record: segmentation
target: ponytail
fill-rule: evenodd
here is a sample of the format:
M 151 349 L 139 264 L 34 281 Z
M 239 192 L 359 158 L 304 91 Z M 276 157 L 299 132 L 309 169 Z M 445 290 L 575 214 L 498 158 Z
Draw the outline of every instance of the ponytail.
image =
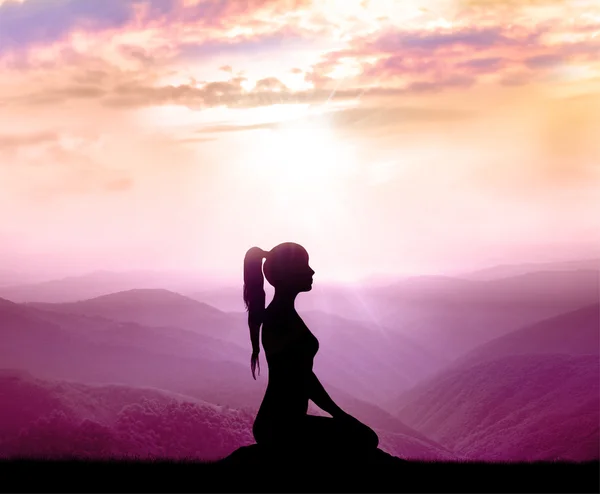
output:
M 244 259 L 244 280 L 243 297 L 246 309 L 248 313 L 248 322 L 253 353 L 252 351 L 251 367 L 254 379 L 254 369 L 258 364 L 258 354 L 260 350 L 260 330 L 263 320 L 265 308 L 265 304 L 264 277 L 262 267 L 262 261 L 266 256 L 266 252 L 257 247 L 252 247 L 247 252 Z M 260 367 L 258 366 L 259 376 L 260 374 Z

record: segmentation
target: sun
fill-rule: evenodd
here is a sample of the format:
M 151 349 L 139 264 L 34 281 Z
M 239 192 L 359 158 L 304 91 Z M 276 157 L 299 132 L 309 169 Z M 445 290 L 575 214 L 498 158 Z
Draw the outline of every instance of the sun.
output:
M 280 130 L 274 130 L 269 133 L 267 146 L 259 154 L 253 166 L 261 174 L 267 176 L 272 186 L 278 188 L 284 188 L 287 194 L 297 190 L 301 192 L 310 191 L 313 186 L 329 185 L 346 173 L 350 171 L 351 165 L 348 161 L 348 154 L 342 145 L 334 139 L 328 129 L 318 128 L 284 128 Z
M 248 178 L 260 181 L 274 209 L 296 223 L 310 224 L 316 227 L 343 214 L 344 204 L 348 183 L 357 171 L 356 153 L 352 145 L 338 138 L 325 117 L 320 117 L 310 124 L 287 124 L 260 132 L 252 147 L 252 151 L 244 157 L 244 165 Z

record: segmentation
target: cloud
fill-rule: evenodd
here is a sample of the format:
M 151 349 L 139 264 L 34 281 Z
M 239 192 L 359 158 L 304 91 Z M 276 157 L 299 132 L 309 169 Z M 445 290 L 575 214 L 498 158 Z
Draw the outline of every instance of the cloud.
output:
M 297 44 L 310 43 L 311 39 L 308 35 L 294 25 L 278 26 L 262 31 L 254 31 L 233 36 L 222 36 L 216 35 L 212 38 L 183 40 L 178 42 L 173 51 L 172 62 L 181 63 L 190 63 L 215 57 L 223 57 L 244 56 L 253 57 L 258 53 L 263 54 L 272 53 L 274 57 L 279 55 L 287 49 L 295 49 Z M 232 69 L 228 63 L 220 67 L 221 71 L 228 72 L 227 68 Z
M 58 139 L 58 135 L 53 132 L 39 132 L 41 133 L 27 134 L 14 134 L 4 135 L 0 134 L 0 151 L 5 152 L 13 152 L 26 147 L 43 144 L 54 142 Z
M 476 82 L 475 78 L 461 75 L 454 76 L 451 76 L 440 80 L 432 81 L 415 81 L 410 83 L 407 88 L 407 92 L 416 92 L 420 93 L 427 92 L 437 92 L 449 88 L 467 88 L 473 86 Z
M 188 138 L 178 139 L 176 142 L 184 144 L 196 144 L 209 142 L 213 142 L 216 138 L 198 137 L 191 137 L 193 138 Z
M 501 7 L 509 6 L 514 8 L 515 7 L 542 6 L 542 7 L 566 5 L 569 2 L 566 0 L 459 0 L 460 5 L 471 7 L 484 7 L 491 8 L 500 6 Z
M 311 1 L 301 0 L 278 1 L 274 0 L 250 0 L 242 1 L 206 0 L 193 1 L 179 0 L 50 0 L 41 1 L 27 0 L 23 2 L 10 2 L 0 4 L 0 47 L 4 50 L 22 50 L 34 45 L 54 43 L 65 39 L 74 32 L 101 33 L 106 31 L 121 30 L 133 26 L 137 28 L 164 26 L 172 26 L 178 24 L 217 29 L 239 25 L 259 15 L 268 19 L 268 14 L 281 16 L 310 5 Z
M 106 0 L 99 2 L 92 0 L 50 0 L 42 2 L 27 1 L 20 3 L 10 2 L 0 5 L 0 46 L 4 48 L 22 48 L 32 44 L 54 42 L 62 39 L 71 31 L 77 29 L 84 29 L 96 31 L 123 27 L 134 18 L 136 1 Z M 162 4 L 167 5 L 173 4 L 168 0 Z M 161 3 L 156 0 L 155 4 Z
M 431 82 L 427 81 L 417 81 L 405 87 L 381 86 L 369 88 L 353 87 L 333 91 L 327 88 L 319 88 L 293 91 L 275 78 L 264 79 L 261 84 L 251 90 L 245 90 L 238 79 L 227 81 L 212 82 L 199 86 L 195 86 L 187 84 L 175 86 L 163 86 L 159 87 L 134 85 L 119 87 L 102 99 L 102 104 L 117 108 L 130 108 L 165 105 L 180 105 L 199 110 L 203 108 L 219 107 L 240 108 L 252 108 L 285 104 L 299 104 L 349 101 L 360 99 L 365 100 L 372 98 L 385 98 L 426 91 L 435 92 L 453 88 L 465 87 L 473 84 L 474 80 L 468 77 L 457 75 Z
M 332 128 L 338 131 L 353 131 L 362 133 L 366 131 L 382 129 L 388 127 L 395 127 L 400 124 L 407 123 L 457 122 L 472 119 L 475 115 L 471 111 L 444 108 L 409 106 L 367 106 L 340 109 L 284 121 L 275 121 L 246 125 L 208 125 L 198 129 L 198 133 L 205 134 L 214 134 L 260 130 L 294 129 L 305 128 L 316 129 L 320 127 Z
M 545 68 L 550 67 L 561 64 L 566 60 L 563 54 L 557 53 L 559 54 L 551 54 L 539 55 L 527 58 L 524 60 L 524 64 L 531 69 Z
M 502 57 L 484 57 L 482 58 L 476 58 L 460 62 L 457 65 L 457 67 L 463 68 L 477 72 L 484 72 L 497 71 L 503 66 L 508 63 L 508 60 Z
M 211 125 L 201 128 L 198 132 L 211 134 L 216 133 L 224 133 L 254 130 L 272 129 L 276 128 L 281 124 L 278 122 L 268 122 L 270 123 L 265 123 L 246 125 Z M 193 143 L 197 140 L 211 140 L 204 138 L 197 139 L 190 139 Z
M 287 89 L 285 85 L 278 79 L 274 77 L 267 78 L 261 79 L 257 81 L 255 87 L 257 90 L 276 91 L 281 91 Z
M 522 86 L 526 85 L 531 82 L 531 74 L 527 72 L 520 72 L 516 73 L 510 73 L 505 75 L 501 77 L 499 82 L 501 86 L 510 87 Z
M 298 44 L 305 47 L 323 33 L 314 27 L 330 21 L 328 33 L 343 26 L 344 15 L 324 16 L 318 4 L 305 1 L 254 0 L 245 2 L 170 0 L 133 0 L 129 2 L 78 0 L 50 0 L 44 3 L 29 0 L 21 4 L 0 4 L 0 25 L 11 20 L 24 27 L 23 46 L 29 46 L 41 30 L 47 43 L 83 28 L 91 33 L 89 38 L 48 49 L 40 63 L 37 56 L 16 58 L 25 81 L 29 70 L 41 76 L 36 84 L 14 85 L 16 96 L 2 95 L 0 104 L 15 103 L 25 105 L 61 105 L 71 101 L 98 103 L 107 107 L 128 109 L 148 106 L 179 105 L 197 109 L 221 106 L 238 108 L 321 101 L 333 94 L 337 100 L 355 98 L 368 90 L 368 95 L 391 96 L 463 89 L 491 81 L 501 85 L 521 85 L 540 79 L 557 64 L 590 59 L 599 52 L 600 36 L 592 39 L 594 18 L 578 18 L 572 23 L 515 19 L 513 24 L 496 21 L 479 22 L 478 14 L 464 13 L 443 27 L 415 22 L 409 25 L 378 19 L 381 29 L 354 32 L 347 26 L 339 49 L 318 53 L 302 67 L 289 65 L 262 71 L 250 81 L 234 76 L 232 65 L 236 65 L 236 74 L 248 76 L 254 57 L 283 57 Z M 50 30 L 31 22 L 41 12 L 49 12 L 50 5 L 57 8 L 53 15 L 62 17 Z M 103 38 L 111 50 L 96 54 L 93 49 L 103 47 L 102 38 L 94 38 L 93 33 L 115 28 L 118 35 Z M 582 30 L 587 36 L 567 43 L 551 37 L 557 34 Z M 304 85 L 294 86 L 289 74 L 304 74 Z M 170 75 L 188 73 L 169 85 Z M 247 54 L 248 65 L 238 67 L 238 59 L 244 60 Z M 215 61 L 215 68 L 205 68 L 207 61 Z M 501 2 L 491 2 L 488 14 L 497 6 Z M 195 73 L 206 69 L 211 75 Z M 299 20 L 298 11 L 307 15 Z M 225 75 L 229 80 L 215 80 Z
M 479 74 L 500 71 L 512 63 L 514 53 L 525 46 L 530 54 L 531 47 L 540 43 L 541 35 L 547 31 L 547 26 L 528 29 L 501 26 L 479 27 L 469 24 L 458 24 L 450 28 L 439 28 L 431 29 L 417 28 L 407 29 L 401 26 L 393 26 L 365 37 L 352 40 L 347 48 L 326 53 L 306 76 L 319 87 L 330 83 L 329 76 L 346 64 L 353 63 L 360 67 L 357 79 L 368 84 L 397 79 L 407 88 L 412 84 L 419 90 L 426 86 L 438 88 L 444 88 L 443 79 L 451 81 L 458 76 L 464 79 L 474 78 Z
M 133 179 L 126 177 L 116 179 L 106 182 L 104 186 L 105 190 L 115 192 L 123 191 L 131 189 L 134 185 Z
M 515 82 L 514 72 L 520 72 L 519 82 L 526 74 L 531 82 L 541 79 L 544 73 L 553 69 L 556 65 L 582 62 L 594 62 L 600 52 L 600 16 L 587 18 L 583 16 L 561 19 L 531 19 L 517 18 L 511 23 L 488 18 L 483 27 L 479 26 L 477 14 L 461 15 L 457 21 L 446 26 L 430 28 L 392 25 L 368 35 L 352 39 L 347 47 L 324 54 L 319 62 L 313 65 L 305 77 L 319 87 L 330 86 L 335 82 L 330 79 L 333 73 L 353 65 L 359 67 L 358 75 L 354 78 L 364 84 L 378 84 L 385 80 L 388 84 L 399 84 L 408 89 L 442 88 L 444 79 L 452 81 L 457 77 L 477 83 L 481 80 L 490 81 L 489 75 L 495 75 L 494 80 L 503 84 Z M 525 66 L 530 72 L 521 70 Z
M 483 28 L 468 27 L 460 30 L 446 31 L 439 30 L 434 32 L 418 31 L 402 31 L 392 30 L 379 36 L 372 42 L 368 43 L 371 52 L 393 53 L 402 50 L 431 52 L 455 46 L 463 46 L 471 48 L 481 49 L 501 45 L 513 45 L 519 41 L 506 36 L 501 27 Z
M 320 84 L 315 84 L 313 88 L 293 90 L 277 77 L 267 77 L 256 80 L 252 87 L 245 84 L 247 78 L 235 76 L 225 80 L 200 83 L 192 79 L 189 83 L 175 84 L 159 84 L 154 77 L 132 71 L 128 73 L 118 68 L 106 67 L 99 71 L 83 68 L 81 72 L 69 75 L 66 81 L 60 81 L 10 98 L 6 97 L 0 103 L 19 105 L 25 107 L 58 107 L 74 101 L 114 109 L 131 109 L 156 106 L 175 105 L 197 110 L 216 107 L 251 108 L 283 104 L 308 104 L 397 97 L 403 95 L 439 92 L 469 87 L 477 83 L 476 73 L 483 71 L 480 67 L 472 71 L 449 71 L 445 74 L 422 65 L 420 71 L 405 61 L 391 58 L 383 62 L 392 75 L 395 71 L 412 76 L 402 84 L 394 84 L 392 76 L 376 85 L 364 85 L 362 77 L 348 79 L 343 86 L 338 82 L 323 76 Z M 383 71 L 383 65 L 377 64 L 375 70 Z M 399 64 L 404 64 L 404 73 L 400 70 Z M 493 60 L 484 62 L 492 66 Z

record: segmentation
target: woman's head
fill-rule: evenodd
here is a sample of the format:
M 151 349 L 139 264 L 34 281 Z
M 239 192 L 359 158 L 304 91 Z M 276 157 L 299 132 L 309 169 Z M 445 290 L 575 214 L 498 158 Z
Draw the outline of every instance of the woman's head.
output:
M 264 274 L 268 282 L 278 291 L 283 291 L 295 294 L 305 291 L 310 291 L 312 286 L 314 271 L 309 265 L 309 257 L 307 251 L 299 244 L 289 242 L 279 244 L 268 253 L 264 265 Z
M 270 283 L 275 288 L 276 292 L 297 295 L 298 293 L 311 290 L 314 272 L 308 263 L 309 257 L 307 251 L 299 244 L 288 242 L 278 245 L 268 252 L 257 247 L 253 247 L 247 251 L 244 261 L 244 287 L 243 298 L 249 313 L 249 325 L 261 324 L 265 305 L 264 276 Z M 264 272 L 263 276 L 263 261 L 266 257 Z

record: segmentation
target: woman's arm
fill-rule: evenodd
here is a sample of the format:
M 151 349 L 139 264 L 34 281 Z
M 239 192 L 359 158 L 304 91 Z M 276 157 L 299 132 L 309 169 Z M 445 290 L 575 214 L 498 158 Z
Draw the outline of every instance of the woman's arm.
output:
M 331 415 L 333 417 L 339 416 L 345 414 L 345 413 L 332 399 L 328 394 L 313 371 L 309 378 L 309 398 L 320 408 Z

